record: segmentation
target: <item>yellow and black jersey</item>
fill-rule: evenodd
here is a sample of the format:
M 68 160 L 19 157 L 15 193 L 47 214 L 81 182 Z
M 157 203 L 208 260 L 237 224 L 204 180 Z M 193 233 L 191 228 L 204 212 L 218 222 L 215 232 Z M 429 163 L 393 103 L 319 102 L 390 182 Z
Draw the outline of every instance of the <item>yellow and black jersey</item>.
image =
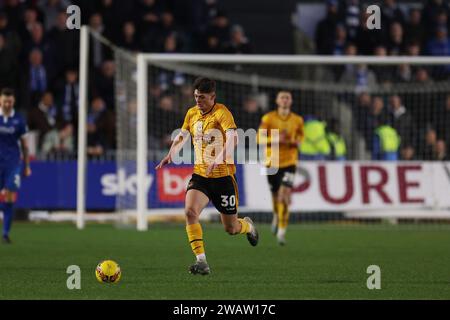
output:
M 269 167 L 274 167 L 283 168 L 296 165 L 298 161 L 298 144 L 303 140 L 304 134 L 304 122 L 302 117 L 292 112 L 291 112 L 286 117 L 282 117 L 276 110 L 268 113 L 262 117 L 259 129 L 267 129 L 267 139 L 262 139 L 260 130 L 258 136 L 258 141 L 261 145 L 267 143 L 266 152 L 266 158 L 265 165 Z M 283 144 L 279 145 L 279 155 L 272 155 L 272 149 L 271 132 L 273 130 L 279 130 L 280 138 L 283 134 L 293 144 L 289 145 Z
M 226 106 L 222 104 L 216 103 L 210 111 L 204 114 L 201 111 L 196 105 L 188 110 L 183 124 L 182 129 L 190 132 L 193 141 L 195 156 L 194 173 L 201 176 L 209 178 L 217 178 L 236 174 L 236 169 L 234 163 L 226 163 L 220 164 L 211 172 L 209 176 L 205 176 L 208 165 L 214 161 L 215 157 L 223 148 L 225 144 L 225 134 L 227 130 L 233 129 L 237 129 L 233 116 Z

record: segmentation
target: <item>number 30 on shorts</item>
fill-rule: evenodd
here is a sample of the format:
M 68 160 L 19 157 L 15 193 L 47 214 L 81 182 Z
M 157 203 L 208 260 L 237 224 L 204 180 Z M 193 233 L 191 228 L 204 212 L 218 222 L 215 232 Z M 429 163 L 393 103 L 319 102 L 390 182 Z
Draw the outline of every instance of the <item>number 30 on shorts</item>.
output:
M 221 199 L 222 199 L 221 205 L 224 207 L 234 207 L 236 204 L 236 199 L 235 195 L 221 195 Z

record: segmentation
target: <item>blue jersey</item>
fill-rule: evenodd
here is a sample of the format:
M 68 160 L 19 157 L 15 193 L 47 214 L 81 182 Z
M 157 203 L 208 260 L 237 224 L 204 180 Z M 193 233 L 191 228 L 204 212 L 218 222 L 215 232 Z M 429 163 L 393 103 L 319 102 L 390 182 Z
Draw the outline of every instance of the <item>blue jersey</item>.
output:
M 23 135 L 27 133 L 28 129 L 25 121 L 22 116 L 17 113 L 13 110 L 10 116 L 6 117 L 2 112 L 0 107 L 0 167 L 8 167 L 18 165 L 20 162 L 20 139 Z

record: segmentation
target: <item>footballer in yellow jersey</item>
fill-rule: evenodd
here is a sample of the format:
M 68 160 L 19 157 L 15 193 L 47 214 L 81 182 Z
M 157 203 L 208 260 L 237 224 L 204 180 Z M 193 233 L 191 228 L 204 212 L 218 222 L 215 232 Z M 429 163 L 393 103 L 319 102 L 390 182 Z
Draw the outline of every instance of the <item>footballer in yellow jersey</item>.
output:
M 285 235 L 289 217 L 289 206 L 291 202 L 291 192 L 297 164 L 298 160 L 298 147 L 304 136 L 304 127 L 303 118 L 291 111 L 293 101 L 291 93 L 286 91 L 280 91 L 276 99 L 277 109 L 266 114 L 262 117 L 259 129 L 259 143 L 266 143 L 266 166 L 278 168 L 276 174 L 268 175 L 268 181 L 272 195 L 274 215 L 272 222 L 272 232 L 277 235 L 278 242 L 281 246 L 285 244 Z M 271 141 L 271 130 L 278 130 L 279 141 Z M 261 138 L 261 129 L 265 129 L 269 138 L 265 139 Z M 279 154 L 271 154 L 277 152 Z M 277 143 L 277 148 L 274 147 Z
M 188 185 L 185 200 L 186 230 L 192 251 L 196 257 L 196 263 L 189 267 L 189 273 L 205 275 L 209 274 L 210 270 L 205 253 L 202 228 L 199 222 L 199 217 L 202 211 L 211 201 L 220 214 L 226 232 L 232 235 L 245 234 L 252 247 L 258 244 L 258 233 L 251 219 L 247 217 L 239 219 L 237 215 L 238 201 L 238 190 L 235 175 L 236 170 L 233 160 L 233 151 L 237 144 L 237 128 L 231 113 L 225 105 L 216 102 L 216 81 L 206 78 L 197 78 L 194 83 L 194 97 L 196 101 L 196 105 L 188 110 L 180 133 L 175 139 L 167 155 L 158 165 L 156 169 L 160 169 L 165 165 L 171 163 L 174 156 L 191 135 L 193 141 L 195 156 L 194 172 Z

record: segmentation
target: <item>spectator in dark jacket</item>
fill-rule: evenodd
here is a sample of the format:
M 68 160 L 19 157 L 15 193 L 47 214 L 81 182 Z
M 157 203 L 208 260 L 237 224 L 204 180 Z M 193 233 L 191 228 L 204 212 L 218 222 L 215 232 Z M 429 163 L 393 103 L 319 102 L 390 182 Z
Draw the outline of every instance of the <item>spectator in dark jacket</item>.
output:
M 389 99 L 389 111 L 390 113 L 392 126 L 396 129 L 401 138 L 402 145 L 408 145 L 412 144 L 414 140 L 413 135 L 413 121 L 410 114 L 402 103 L 400 96 L 396 95 L 392 95 Z
M 77 65 L 78 61 L 79 50 L 77 30 L 68 30 L 66 26 L 67 14 L 64 12 L 59 12 L 54 23 L 54 27 L 48 32 L 47 37 L 49 43 L 52 49 L 51 50 L 53 54 L 53 64 L 55 67 L 55 80 L 53 85 L 57 85 L 60 81 L 64 81 L 64 71 L 69 67 Z
M 59 13 L 62 11 L 66 11 L 67 7 L 71 4 L 69 0 L 38 0 L 38 6 L 42 12 L 45 17 L 45 22 L 44 26 L 47 31 L 51 30 L 56 25 Z
M 252 53 L 252 48 L 246 36 L 242 27 L 238 25 L 234 25 L 231 30 L 231 39 L 229 43 L 226 47 L 225 49 L 225 53 L 243 54 L 247 54 Z
M 438 140 L 435 145 L 434 151 L 433 154 L 433 160 L 438 161 L 449 161 L 450 159 L 450 157 L 448 153 L 447 154 L 447 149 L 446 142 L 443 140 Z
M 357 30 L 360 25 L 361 11 L 360 0 L 344 0 L 344 5 L 340 8 L 342 18 L 341 18 L 346 26 L 349 41 L 355 41 Z
M 79 93 L 78 76 L 78 72 L 74 69 L 68 69 L 65 73 L 65 80 L 59 86 L 55 88 L 57 104 L 59 108 L 61 115 L 62 120 L 66 123 L 71 123 L 76 125 L 76 121 L 78 117 L 78 101 Z
M 436 131 L 433 127 L 429 126 L 426 130 L 424 135 L 419 141 L 419 158 L 423 160 L 433 160 L 434 155 L 434 151 L 436 146 L 437 139 L 437 135 Z
M 383 26 L 389 27 L 392 23 L 397 22 L 401 23 L 403 26 L 404 22 L 404 17 L 403 13 L 399 7 L 396 0 L 384 0 L 382 5 L 381 8 L 382 21 L 381 22 Z
M 427 43 L 426 54 L 434 56 L 450 56 L 450 39 L 448 36 L 447 27 L 442 26 L 437 28 L 436 32 L 436 36 L 431 40 Z M 432 75 L 437 78 L 445 78 L 450 76 L 450 65 L 446 65 L 440 66 L 433 68 Z
M 405 26 L 405 42 L 410 43 L 414 42 L 423 45 L 425 41 L 426 37 L 426 31 L 422 23 L 422 14 L 419 8 L 411 8 L 409 12 L 409 19 Z
M 334 40 L 331 44 L 331 46 L 326 53 L 326 54 L 337 55 L 344 55 L 345 53 L 345 48 L 347 44 L 347 33 L 344 25 L 342 24 L 337 24 L 335 32 L 335 36 Z
M 48 75 L 47 68 L 44 66 L 42 52 L 38 49 L 33 49 L 29 55 L 29 67 L 26 72 L 23 76 L 23 91 L 24 95 L 30 98 L 23 101 L 25 107 L 36 105 L 39 99 L 40 99 L 40 95 L 48 89 Z
M 4 12 L 0 12 L 0 33 L 4 38 L 8 47 L 11 49 L 14 54 L 18 56 L 20 54 L 22 47 L 22 39 L 20 39 L 19 35 L 16 30 L 11 28 L 9 24 L 8 17 Z
M 11 0 L 7 1 L 4 1 L 3 8 L 2 8 L 5 13 L 8 17 L 9 23 L 10 21 L 10 26 L 12 30 L 18 30 L 18 28 L 21 23 L 21 18 L 25 9 L 25 4 L 22 2 L 18 0 Z
M 229 41 L 230 37 L 230 26 L 228 17 L 222 12 L 218 12 L 217 16 L 214 17 L 209 27 L 207 28 L 206 33 L 208 37 L 212 36 L 218 39 L 219 42 L 222 46 Z
M 327 0 L 327 12 L 325 18 L 320 21 L 317 26 L 315 34 L 316 50 L 317 54 L 329 54 L 330 48 L 332 46 L 335 39 L 334 31 L 335 31 L 339 20 L 338 9 L 338 0 Z
M 137 36 L 136 29 L 135 25 L 133 21 L 128 21 L 123 24 L 121 35 L 120 35 L 118 44 L 122 47 L 129 50 L 134 51 L 138 51 L 139 49 L 139 41 Z
M 114 128 L 115 124 L 113 115 L 106 107 L 105 103 L 101 97 L 95 97 L 92 101 L 87 119 L 88 141 L 88 147 L 87 149 L 88 155 L 94 157 L 103 155 L 108 150 L 114 147 Z
M 361 14 L 362 16 L 361 21 L 359 26 L 356 32 L 355 42 L 358 47 L 359 54 L 364 55 L 372 55 L 376 47 L 382 45 L 383 41 L 383 29 L 379 30 L 375 29 L 371 30 L 367 28 L 367 20 L 369 16 L 365 11 Z
M 114 84 L 115 66 L 114 62 L 110 60 L 107 60 L 102 63 L 100 71 L 96 74 L 92 82 L 94 84 L 93 91 L 93 96 L 98 96 L 102 98 L 106 105 L 109 110 L 114 110 L 115 102 L 114 100 L 115 96 L 115 88 Z
M 404 51 L 405 47 L 404 37 L 404 33 L 402 25 L 398 22 L 393 22 L 390 26 L 389 30 L 389 34 L 387 42 L 388 55 L 395 56 L 402 55 Z
M 384 106 L 384 102 L 383 98 L 379 96 L 374 96 L 371 101 L 372 103 L 367 116 L 365 120 L 364 129 L 365 127 L 364 133 L 366 141 L 366 145 L 370 150 L 374 143 L 374 137 L 375 129 L 380 126 L 384 119 L 386 119 L 386 112 Z
M 45 92 L 42 97 L 37 107 L 33 108 L 28 114 L 28 123 L 31 130 L 35 130 L 38 132 L 39 146 L 39 150 L 45 154 L 52 152 L 69 152 L 73 151 L 73 126 L 70 124 L 66 124 L 61 121 L 60 113 L 54 103 L 53 96 L 50 92 Z
M 449 145 L 450 143 L 450 94 L 448 94 L 444 100 L 443 104 L 438 107 L 435 113 L 435 118 L 433 122 L 436 126 L 438 133 L 439 138 L 445 140 Z
M 436 23 L 436 18 L 439 13 L 441 11 L 449 13 L 450 11 L 450 6 L 447 0 L 428 0 L 427 4 L 424 7 L 422 11 L 422 16 L 425 29 L 432 32 L 438 27 Z
M 427 46 L 426 53 L 433 56 L 450 56 L 450 40 L 448 36 L 448 32 L 446 27 L 438 27 L 436 30 L 435 37 L 431 40 L 428 42 Z
M 7 46 L 4 36 L 0 32 L 0 88 L 9 87 L 16 88 L 18 84 L 18 68 L 16 56 L 13 50 Z

